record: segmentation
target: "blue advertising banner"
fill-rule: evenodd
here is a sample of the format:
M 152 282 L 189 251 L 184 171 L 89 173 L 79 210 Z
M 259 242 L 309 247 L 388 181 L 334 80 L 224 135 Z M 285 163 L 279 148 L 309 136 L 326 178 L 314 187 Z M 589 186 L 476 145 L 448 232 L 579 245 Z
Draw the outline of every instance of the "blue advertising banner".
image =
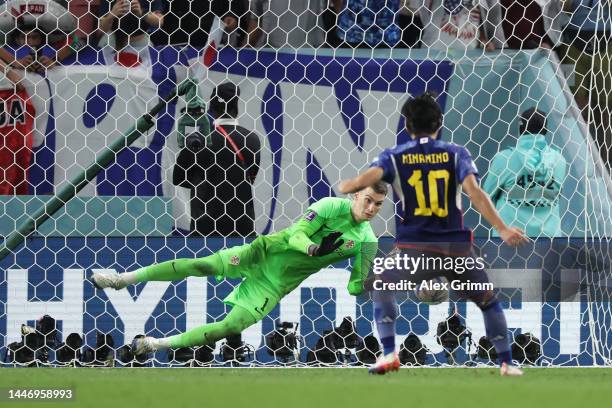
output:
M 242 242 L 237 240 L 182 238 L 34 238 L 13 257 L 5 259 L 0 265 L 0 356 L 8 344 L 20 340 L 20 327 L 48 314 L 56 318 L 63 338 L 72 332 L 83 334 L 87 345 L 94 346 L 96 331 L 111 334 L 117 347 L 130 342 L 135 335 L 144 334 L 158 337 L 176 334 L 208 322 L 217 321 L 228 310 L 222 301 L 238 281 L 226 282 L 192 277 L 180 282 L 150 282 L 119 291 L 97 291 L 87 279 L 94 271 L 131 271 L 141 266 L 181 257 L 194 258 L 208 255 L 213 251 Z M 491 281 L 495 283 L 506 310 L 508 325 L 515 334 L 530 332 L 542 341 L 542 364 L 589 365 L 600 363 L 600 357 L 611 345 L 609 295 L 605 286 L 593 285 L 587 302 L 584 275 L 579 269 L 588 253 L 584 242 L 542 240 L 518 251 L 505 248 L 499 241 L 482 242 L 481 255 L 486 261 Z M 358 334 L 363 337 L 374 331 L 372 308 L 368 296 L 352 297 L 347 293 L 348 265 L 335 265 L 310 277 L 297 289 L 283 299 L 270 315 L 243 333 L 243 340 L 255 347 L 257 361 L 263 363 L 273 360 L 264 347 L 264 335 L 274 330 L 276 321 L 299 322 L 299 331 L 305 342 L 301 349 L 302 359 L 326 330 L 332 330 L 347 316 L 355 320 Z M 475 306 L 464 302 L 429 306 L 408 300 L 402 303 L 398 331 L 398 344 L 410 333 L 417 334 L 430 351 L 429 363 L 446 362 L 442 348 L 435 339 L 436 327 L 456 305 L 475 341 L 485 334 L 480 310 Z M 609 254 L 601 249 L 599 259 L 609 259 Z M 459 361 L 466 362 L 465 349 Z M 159 353 L 159 361 L 165 361 L 165 354 Z M 391 241 L 383 239 L 381 243 L 386 246 Z

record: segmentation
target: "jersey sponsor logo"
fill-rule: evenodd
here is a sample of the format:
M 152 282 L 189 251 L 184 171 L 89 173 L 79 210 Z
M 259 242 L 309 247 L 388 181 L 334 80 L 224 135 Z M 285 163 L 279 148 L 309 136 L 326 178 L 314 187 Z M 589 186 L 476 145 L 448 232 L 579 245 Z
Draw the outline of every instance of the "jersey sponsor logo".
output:
M 423 137 L 419 140 L 421 145 L 422 144 L 428 143 L 429 139 L 428 137 Z
M 345 245 L 346 250 L 347 249 L 351 249 L 355 247 L 355 242 L 353 240 L 349 240 Z
M 316 212 L 312 210 L 308 210 L 304 217 L 304 221 L 305 220 L 309 222 L 313 221 L 316 218 L 317 214 Z
M 239 265 L 240 261 L 240 258 L 236 255 L 235 255 L 231 257 L 230 262 L 231 264 L 235 266 Z

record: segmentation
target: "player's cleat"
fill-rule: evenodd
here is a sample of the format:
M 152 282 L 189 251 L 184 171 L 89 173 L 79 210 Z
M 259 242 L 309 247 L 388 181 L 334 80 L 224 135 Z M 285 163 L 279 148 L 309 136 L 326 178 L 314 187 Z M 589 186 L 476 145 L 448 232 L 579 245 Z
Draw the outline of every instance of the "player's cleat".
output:
M 389 353 L 389 354 L 381 356 L 373 366 L 369 368 L 368 372 L 371 374 L 383 375 L 389 372 L 394 371 L 398 371 L 400 366 L 400 362 L 397 353 Z
M 500 375 L 503 376 L 522 376 L 524 373 L 521 369 L 515 366 L 511 365 L 508 364 L 504 362 L 501 366 L 500 369 Z
M 127 285 L 124 284 L 123 280 L 120 275 L 121 274 L 113 273 L 106 274 L 100 273 L 93 273 L 90 279 L 92 283 L 97 289 L 102 290 L 106 288 L 112 288 L 118 290 L 125 288 Z
M 132 351 L 135 356 L 139 356 L 149 354 L 157 351 L 155 344 L 155 338 L 147 336 L 142 337 L 138 337 L 134 339 L 131 345 Z

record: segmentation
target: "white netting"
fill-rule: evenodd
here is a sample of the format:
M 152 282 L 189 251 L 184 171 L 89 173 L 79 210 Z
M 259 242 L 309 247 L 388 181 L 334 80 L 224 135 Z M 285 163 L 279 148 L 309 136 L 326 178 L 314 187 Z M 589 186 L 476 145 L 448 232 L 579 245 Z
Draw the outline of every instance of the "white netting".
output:
M 506 221 L 526 229 L 533 242 L 517 254 L 504 246 L 464 198 L 465 219 L 489 264 L 489 275 L 500 289 L 518 361 L 547 365 L 609 365 L 612 358 L 612 311 L 609 298 L 612 183 L 610 176 L 612 74 L 610 70 L 612 27 L 609 1 L 483 0 L 384 1 L 341 0 L 257 0 L 214 3 L 190 1 L 78 1 L 12 0 L 0 4 L 0 30 L 4 38 L 0 59 L 4 74 L 0 79 L 0 161 L 0 235 L 8 238 L 92 164 L 100 154 L 133 126 L 153 126 L 88 181 L 75 198 L 64 197 L 61 209 L 0 263 L 0 354 L 7 364 L 63 364 L 77 358 L 85 365 L 114 359 L 116 365 L 131 364 L 128 345 L 136 335 L 169 336 L 222 318 L 227 310 L 222 301 L 236 283 L 197 278 L 175 283 L 152 282 L 120 291 L 96 291 L 87 279 L 95 272 L 122 272 L 169 259 L 198 257 L 289 226 L 316 200 L 334 194 L 337 182 L 362 172 L 383 149 L 409 139 L 399 110 L 408 96 L 436 90 L 445 113 L 441 138 L 466 146 L 476 161 L 485 186 Z M 372 363 L 377 344 L 371 303 L 366 297 L 352 298 L 346 291 L 348 265 L 336 265 L 310 277 L 260 322 L 244 331 L 241 338 L 218 342 L 215 348 L 155 354 L 146 365 L 179 365 L 188 361 L 219 365 L 233 359 L 248 364 L 310 363 L 351 364 Z M 397 336 L 404 364 L 488 363 L 481 312 L 472 304 L 426 306 L 410 296 L 402 302 Z M 175 167 L 190 136 L 216 124 L 198 111 L 195 96 L 181 97 L 137 123 L 188 77 L 197 78 L 199 94 L 209 109 L 213 103 L 231 114 L 232 86 L 209 99 L 214 88 L 228 82 L 240 87 L 236 117 L 217 121 L 237 142 L 233 147 L 217 129 L 217 145 L 209 140 L 204 153 L 183 171 L 184 178 L 199 178 L 193 190 Z M 519 116 L 533 106 L 546 114 L 547 134 L 536 140 L 519 138 Z M 391 198 L 372 224 L 384 247 L 391 245 L 396 220 Z M 456 306 L 460 324 L 445 320 Z M 246 130 L 234 133 L 236 122 Z

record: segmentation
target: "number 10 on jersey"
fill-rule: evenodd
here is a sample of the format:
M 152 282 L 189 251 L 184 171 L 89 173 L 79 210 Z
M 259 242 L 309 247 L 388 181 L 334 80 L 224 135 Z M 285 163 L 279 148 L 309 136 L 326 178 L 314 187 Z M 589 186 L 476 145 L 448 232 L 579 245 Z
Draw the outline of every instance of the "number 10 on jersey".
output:
M 418 207 L 414 211 L 414 216 L 430 216 L 434 215 L 440 217 L 446 217 L 448 214 L 448 187 L 450 175 L 448 170 L 443 169 L 439 170 L 431 170 L 427 172 L 427 180 L 429 200 L 429 208 L 427 205 L 424 191 L 423 170 L 415 170 L 407 181 L 415 190 Z M 444 180 L 444 185 L 443 190 L 440 194 L 438 187 L 438 180 Z M 440 196 L 441 194 L 443 199 L 443 208 L 440 208 Z

